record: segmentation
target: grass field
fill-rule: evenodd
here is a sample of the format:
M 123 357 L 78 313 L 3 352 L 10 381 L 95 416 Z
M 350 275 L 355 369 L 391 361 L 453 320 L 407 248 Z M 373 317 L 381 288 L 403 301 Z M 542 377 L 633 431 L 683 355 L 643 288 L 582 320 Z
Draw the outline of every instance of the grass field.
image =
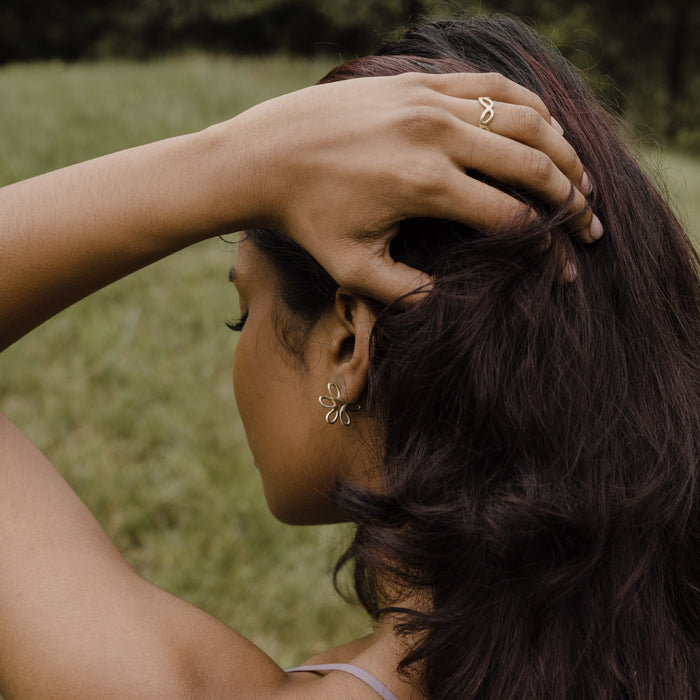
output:
M 0 356 L 0 407 L 36 441 L 78 492 L 134 567 L 146 578 L 213 614 L 252 639 L 283 665 L 294 665 L 321 649 L 361 634 L 369 628 L 362 613 L 342 603 L 333 592 L 328 573 L 348 534 L 344 528 L 293 528 L 281 525 L 268 515 L 232 398 L 230 372 L 235 340 L 223 322 L 236 314 L 236 298 L 225 277 L 232 258 L 232 247 L 218 240 L 196 246 L 112 286 L 69 309 Z M 115 62 L 69 66 L 58 63 L 6 67 L 0 71 L 3 108 L 0 114 L 0 184 L 116 149 L 199 128 L 232 115 L 259 100 L 316 81 L 329 65 L 285 59 L 239 60 L 194 55 L 142 64 Z M 677 155 L 654 155 L 651 160 L 666 179 L 682 215 L 700 241 L 700 162 Z
M 230 372 L 236 336 L 225 327 L 225 320 L 237 314 L 237 300 L 226 275 L 233 258 L 232 248 L 217 240 L 182 252 L 108 288 L 61 314 L 0 356 L 0 407 L 34 439 L 78 492 L 134 567 L 146 578 L 215 615 L 255 641 L 283 665 L 295 665 L 319 650 L 365 633 L 369 626 L 361 612 L 344 604 L 333 591 L 329 573 L 347 533 L 341 528 L 293 528 L 279 524 L 267 511 L 233 401 Z M 4 183 L 108 151 L 199 128 L 232 115 L 258 101 L 319 79 L 328 65 L 281 59 L 238 61 L 194 56 L 143 65 L 124 63 L 66 66 L 59 64 L 8 67 L 0 71 L 4 107 L 0 114 L 0 180 Z

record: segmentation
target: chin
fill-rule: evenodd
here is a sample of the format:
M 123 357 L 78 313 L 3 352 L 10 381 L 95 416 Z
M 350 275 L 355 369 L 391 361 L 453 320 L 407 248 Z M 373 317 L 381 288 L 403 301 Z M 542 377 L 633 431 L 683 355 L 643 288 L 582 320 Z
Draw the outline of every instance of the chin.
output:
M 299 500 L 294 500 L 287 494 L 270 494 L 265 490 L 266 502 L 271 513 L 279 521 L 289 525 L 320 525 L 347 522 L 348 518 L 334 506 L 329 497 L 324 498 L 318 493 L 314 494 L 316 498 L 306 498 Z

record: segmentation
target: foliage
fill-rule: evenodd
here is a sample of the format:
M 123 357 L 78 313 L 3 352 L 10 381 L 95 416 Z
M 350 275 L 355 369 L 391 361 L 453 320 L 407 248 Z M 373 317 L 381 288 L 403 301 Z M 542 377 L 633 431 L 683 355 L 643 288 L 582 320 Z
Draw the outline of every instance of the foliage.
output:
M 71 60 L 109 56 L 147 57 L 194 47 L 230 53 L 256 54 L 280 51 L 300 55 L 331 54 L 346 59 L 373 51 L 389 33 L 427 14 L 440 17 L 465 8 L 480 11 L 504 11 L 532 19 L 541 31 L 559 45 L 573 62 L 586 70 L 594 83 L 636 123 L 642 122 L 677 145 L 700 149 L 700 133 L 693 108 L 700 95 L 700 45 L 700 6 L 692 0 L 671 0 L 661 3 L 631 1 L 583 0 L 573 4 L 567 0 L 336 0 L 104 0 L 99 4 L 81 0 L 61 4 L 45 0 L 5 0 L 0 7 L 0 62 L 56 58 Z
M 532 18 L 540 31 L 554 40 L 574 63 L 597 74 L 598 87 L 604 87 L 611 102 L 620 102 L 620 107 L 632 121 L 647 123 L 677 145 L 691 145 L 700 148 L 696 108 L 700 91 L 700 6 L 692 0 L 669 0 L 663 3 L 641 3 L 636 0 L 620 0 L 612 4 L 607 0 L 581 0 L 573 5 L 565 0 L 487 0 L 490 8 Z M 611 76 L 614 83 L 603 84 L 599 76 Z
M 188 46 L 212 48 L 240 53 L 258 53 L 281 50 L 308 55 L 329 50 L 371 51 L 379 36 L 403 24 L 423 9 L 422 0 L 336 0 L 330 3 L 317 0 L 107 0 L 98 5 L 82 0 L 74 0 L 70 5 L 39 0 L 29 3 L 18 0 L 8 0 L 0 9 L 0 61 L 58 57 L 70 60 L 103 55 L 128 55 L 142 57 Z

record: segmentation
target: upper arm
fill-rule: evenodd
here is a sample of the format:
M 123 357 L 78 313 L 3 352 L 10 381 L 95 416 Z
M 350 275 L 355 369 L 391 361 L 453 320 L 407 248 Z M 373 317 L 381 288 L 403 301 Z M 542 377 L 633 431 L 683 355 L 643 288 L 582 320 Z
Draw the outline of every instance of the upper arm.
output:
M 276 693 L 286 682 L 285 675 L 269 657 L 234 631 L 195 608 L 147 583 L 133 572 L 84 505 L 36 447 L 6 418 L 0 414 L 0 630 L 0 691 L 8 698 L 95 698 L 252 697 L 262 698 Z

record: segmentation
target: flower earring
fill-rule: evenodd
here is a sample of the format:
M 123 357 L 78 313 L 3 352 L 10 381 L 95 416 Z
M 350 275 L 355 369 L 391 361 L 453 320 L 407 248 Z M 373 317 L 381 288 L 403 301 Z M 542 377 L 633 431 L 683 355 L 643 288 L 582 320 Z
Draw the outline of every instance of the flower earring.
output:
M 325 408 L 330 409 L 326 414 L 325 419 L 328 424 L 335 424 L 339 418 L 341 423 L 346 426 L 350 426 L 351 420 L 348 412 L 353 411 L 360 411 L 360 404 L 352 404 L 341 399 L 340 390 L 337 384 L 333 382 L 329 382 L 327 386 L 329 395 L 324 395 L 319 397 L 319 403 Z

